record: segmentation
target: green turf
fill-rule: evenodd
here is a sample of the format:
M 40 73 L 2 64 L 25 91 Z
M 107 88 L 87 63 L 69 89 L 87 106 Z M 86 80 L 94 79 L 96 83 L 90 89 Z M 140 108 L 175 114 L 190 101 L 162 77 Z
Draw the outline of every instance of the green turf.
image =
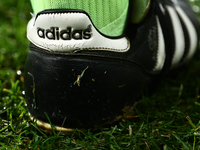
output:
M 30 121 L 24 97 L 23 77 L 23 73 L 25 61 L 28 50 L 28 41 L 26 38 L 26 27 L 27 23 L 30 18 L 31 7 L 29 1 L 21 0 L 17 1 L 9 0 L 2 0 L 0 4 L 0 85 L 0 149 L 56 149 L 131 149 L 140 150 L 149 149 L 153 150 L 160 149 L 166 150 L 177 149 L 200 149 L 200 133 L 199 129 L 200 125 L 200 68 L 200 57 L 199 52 L 189 64 L 171 73 L 168 78 L 164 79 L 159 85 L 154 94 L 150 96 L 143 96 L 141 101 L 138 102 L 134 109 L 133 118 L 129 120 L 124 119 L 119 123 L 111 127 L 103 128 L 98 131 L 93 132 L 88 130 L 87 134 L 77 130 L 73 135 L 53 132 L 47 133 L 38 128 L 36 124 Z M 200 5 L 200 0 L 193 1 L 191 3 Z M 199 10 L 195 6 L 194 10 Z

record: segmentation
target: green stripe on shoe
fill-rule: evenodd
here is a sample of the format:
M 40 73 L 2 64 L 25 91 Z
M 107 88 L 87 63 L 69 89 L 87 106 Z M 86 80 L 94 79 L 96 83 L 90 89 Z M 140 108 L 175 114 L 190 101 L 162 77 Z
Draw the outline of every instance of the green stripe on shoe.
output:
M 78 9 L 86 11 L 90 16 L 94 24 L 99 31 L 106 35 L 111 36 L 119 36 L 123 33 L 126 23 L 128 12 L 129 4 L 129 0 L 31 0 L 32 5 L 34 13 L 36 14 L 40 11 L 47 9 Z

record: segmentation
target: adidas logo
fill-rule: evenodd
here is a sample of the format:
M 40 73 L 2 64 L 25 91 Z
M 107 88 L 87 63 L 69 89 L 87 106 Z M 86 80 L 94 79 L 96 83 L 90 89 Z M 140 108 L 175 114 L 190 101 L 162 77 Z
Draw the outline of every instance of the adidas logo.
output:
M 69 27 L 66 28 L 66 30 L 61 30 L 57 27 L 51 27 L 50 29 L 46 29 L 40 28 L 37 29 L 37 33 L 39 37 L 44 39 L 46 38 L 50 40 L 57 40 L 61 39 L 64 40 L 69 40 L 73 39 L 78 40 L 86 39 L 90 39 L 92 35 L 91 31 L 92 30 L 88 28 L 84 30 L 73 30 L 73 28 Z

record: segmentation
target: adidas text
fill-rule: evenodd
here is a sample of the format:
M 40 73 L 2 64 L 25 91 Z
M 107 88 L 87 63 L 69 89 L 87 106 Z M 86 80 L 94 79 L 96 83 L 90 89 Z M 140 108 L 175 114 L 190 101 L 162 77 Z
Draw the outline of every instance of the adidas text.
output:
M 78 40 L 86 39 L 90 39 L 92 35 L 91 30 L 92 29 L 78 30 L 73 30 L 73 28 L 69 27 L 66 28 L 66 30 L 61 30 L 57 27 L 51 27 L 50 29 L 46 29 L 40 28 L 37 29 L 37 33 L 40 38 L 44 38 L 44 39 L 46 38 L 52 40 L 58 40 L 60 39 L 65 40 L 69 40 L 73 39 Z

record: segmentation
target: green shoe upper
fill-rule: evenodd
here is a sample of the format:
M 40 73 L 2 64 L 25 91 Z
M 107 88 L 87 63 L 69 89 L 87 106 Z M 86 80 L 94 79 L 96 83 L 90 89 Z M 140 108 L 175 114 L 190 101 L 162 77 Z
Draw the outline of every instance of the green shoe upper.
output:
M 129 0 L 31 0 L 32 5 L 33 9 L 36 14 L 40 11 L 47 9 L 78 9 L 86 11 L 88 13 L 97 29 L 104 34 L 108 35 L 109 36 L 118 36 L 122 34 L 124 30 L 125 24 L 127 17 L 128 10 L 129 4 Z
M 144 18 L 148 12 L 149 8 L 150 8 L 151 0 L 134 0 L 130 2 L 130 7 L 131 11 L 130 18 L 131 22 L 135 24 L 140 23 Z
M 33 9 L 36 14 L 40 11 L 47 9 L 78 9 L 86 11 L 88 13 L 97 29 L 102 33 L 108 36 L 120 36 L 123 32 L 125 28 L 127 20 L 128 13 L 130 8 L 130 18 L 132 23 L 138 23 L 143 19 L 147 12 L 149 7 L 150 3 L 151 0 L 135 0 L 131 1 L 127 0 L 31 0 L 32 5 Z

